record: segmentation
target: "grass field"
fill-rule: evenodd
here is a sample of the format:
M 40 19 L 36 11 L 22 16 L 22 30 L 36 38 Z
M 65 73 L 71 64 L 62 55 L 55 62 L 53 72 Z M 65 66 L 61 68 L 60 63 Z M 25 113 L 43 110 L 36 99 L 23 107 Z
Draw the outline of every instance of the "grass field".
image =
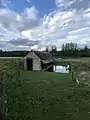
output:
M 65 59 L 61 58 L 58 58 L 57 60 L 57 64 L 67 65 L 68 64 L 71 62 L 73 63 L 77 63 L 75 64 L 82 62 L 83 63 L 87 63 L 85 64 L 90 63 L 90 57 L 82 57 L 80 58 L 63 58 Z
M 43 72 L 36 72 L 22 71 L 19 80 L 17 81 L 13 78 L 9 87 L 8 92 L 8 106 L 9 112 L 8 110 L 9 119 L 12 120 L 90 120 L 90 88 L 86 87 L 81 87 L 79 86 L 70 79 L 70 75 L 68 74 L 53 73 Z
M 22 58 L 6 58 L 6 60 L 3 56 L 3 58 L 0 58 L 0 70 L 2 70 L 4 66 L 10 67 L 11 65 L 13 69 L 17 63 L 14 62 L 18 62 L 18 65 L 20 66 L 17 66 L 21 68 L 19 69 L 23 69 L 24 65 L 24 59 Z M 20 62 L 20 63 L 19 64 L 19 62 Z

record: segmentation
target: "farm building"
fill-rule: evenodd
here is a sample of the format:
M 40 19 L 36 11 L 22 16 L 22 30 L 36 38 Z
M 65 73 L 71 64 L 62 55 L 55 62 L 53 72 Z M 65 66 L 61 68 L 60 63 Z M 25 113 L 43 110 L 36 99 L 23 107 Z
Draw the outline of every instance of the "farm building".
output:
M 25 70 L 36 71 L 53 71 L 53 68 L 55 64 L 55 58 L 48 52 L 43 52 L 35 51 L 31 51 L 28 55 L 24 57 L 24 66 Z

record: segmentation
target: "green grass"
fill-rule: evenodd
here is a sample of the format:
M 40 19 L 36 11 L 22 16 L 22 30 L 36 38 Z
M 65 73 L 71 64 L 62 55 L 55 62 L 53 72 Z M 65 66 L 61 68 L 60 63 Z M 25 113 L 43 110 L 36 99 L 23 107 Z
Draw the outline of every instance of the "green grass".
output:
M 8 110 L 9 119 L 12 120 L 90 120 L 90 88 L 86 87 L 81 87 L 79 86 L 70 79 L 70 75 L 68 74 L 51 73 L 45 72 L 36 72 L 22 71 L 19 79 L 17 82 L 13 77 L 13 79 L 8 90 L 8 104 L 9 112 Z
M 15 59 L 11 59 L 13 58 L 9 59 L 0 59 L 0 72 L 2 70 L 4 66 L 11 67 L 13 68 L 11 69 L 15 68 L 15 64 L 16 66 L 15 62 L 17 62 L 19 64 L 19 68 L 23 70 L 24 68 L 23 69 L 24 65 L 24 59 L 23 58 L 17 59 L 19 58 Z

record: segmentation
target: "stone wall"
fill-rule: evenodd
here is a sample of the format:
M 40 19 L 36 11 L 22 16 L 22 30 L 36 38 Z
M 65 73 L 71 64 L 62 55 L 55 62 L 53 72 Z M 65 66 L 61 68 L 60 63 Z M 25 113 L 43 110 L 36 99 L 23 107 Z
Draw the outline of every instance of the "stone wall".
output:
M 39 58 L 34 52 L 30 52 L 25 58 L 24 65 L 25 70 L 27 70 L 27 58 L 29 58 L 33 59 L 33 68 L 34 72 L 36 70 L 41 70 L 41 63 Z

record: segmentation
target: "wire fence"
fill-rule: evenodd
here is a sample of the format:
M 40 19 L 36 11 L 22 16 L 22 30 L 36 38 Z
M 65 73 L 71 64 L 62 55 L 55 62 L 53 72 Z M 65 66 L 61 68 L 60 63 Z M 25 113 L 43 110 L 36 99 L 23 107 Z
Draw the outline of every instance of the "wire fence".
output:
M 0 119 L 3 120 L 7 118 L 7 92 L 6 94 L 7 88 L 7 77 L 6 70 L 4 67 L 2 71 L 0 71 Z
M 20 75 L 20 71 L 22 68 L 21 61 L 19 60 L 10 60 L 9 62 L 5 63 L 5 64 L 0 72 L 0 120 L 4 120 L 8 119 L 8 109 L 7 105 L 8 101 L 8 91 L 7 93 L 9 86 L 10 88 L 10 82 L 11 84 L 10 80 L 11 81 L 13 77 L 17 80 L 15 81 L 18 81 Z

